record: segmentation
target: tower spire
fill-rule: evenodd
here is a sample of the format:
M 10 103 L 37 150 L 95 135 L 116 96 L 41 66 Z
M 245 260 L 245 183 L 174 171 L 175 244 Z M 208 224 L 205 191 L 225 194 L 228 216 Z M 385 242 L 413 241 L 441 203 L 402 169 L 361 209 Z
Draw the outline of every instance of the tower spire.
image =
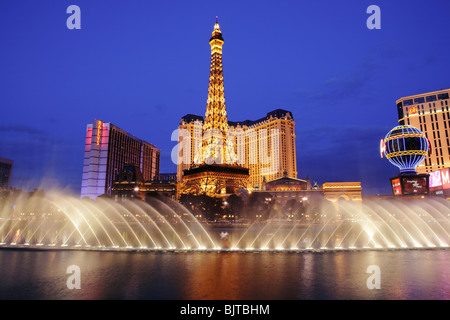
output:
M 224 41 L 220 27 L 217 21 L 218 17 L 216 17 L 216 21 L 209 43 L 211 47 L 211 58 L 209 82 L 207 104 L 205 118 L 203 125 L 203 161 L 221 163 L 225 163 L 225 139 L 228 128 L 228 123 L 225 102 L 223 76 L 222 53 L 222 48 Z
M 203 132 L 210 129 L 217 129 L 225 134 L 228 126 L 227 115 L 225 103 L 222 58 L 222 48 L 224 41 L 220 27 L 217 21 L 218 17 L 216 17 L 216 22 L 209 42 L 211 47 L 211 60 L 208 93 L 207 106 L 205 116 L 205 121 L 203 127 Z

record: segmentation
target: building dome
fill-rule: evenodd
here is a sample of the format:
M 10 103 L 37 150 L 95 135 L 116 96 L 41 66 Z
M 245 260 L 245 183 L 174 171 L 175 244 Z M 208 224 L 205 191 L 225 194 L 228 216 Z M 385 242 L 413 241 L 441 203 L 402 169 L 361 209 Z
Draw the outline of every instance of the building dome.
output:
M 385 156 L 391 163 L 399 168 L 401 174 L 416 174 L 416 166 L 421 163 L 429 153 L 430 149 L 430 145 L 428 140 L 424 133 L 415 127 L 408 125 L 402 125 L 396 127 L 389 131 L 385 138 L 381 140 L 380 147 L 380 152 L 382 157 Z

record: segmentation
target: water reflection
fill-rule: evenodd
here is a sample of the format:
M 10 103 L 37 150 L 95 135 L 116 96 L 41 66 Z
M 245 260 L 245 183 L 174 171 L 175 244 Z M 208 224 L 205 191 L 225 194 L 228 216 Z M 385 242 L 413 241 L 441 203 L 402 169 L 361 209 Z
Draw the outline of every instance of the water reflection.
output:
M 449 264 L 450 250 L 377 251 L 312 253 L 240 253 L 236 252 L 218 253 L 136 253 L 76 251 L 30 251 L 0 250 L 0 257 L 0 299 L 223 299 L 227 300 L 256 299 L 450 299 L 450 277 Z M 81 290 L 70 290 L 66 288 L 67 267 L 74 264 L 81 268 Z M 365 284 L 369 275 L 365 272 L 369 265 L 378 265 L 381 270 L 381 290 L 369 290 Z

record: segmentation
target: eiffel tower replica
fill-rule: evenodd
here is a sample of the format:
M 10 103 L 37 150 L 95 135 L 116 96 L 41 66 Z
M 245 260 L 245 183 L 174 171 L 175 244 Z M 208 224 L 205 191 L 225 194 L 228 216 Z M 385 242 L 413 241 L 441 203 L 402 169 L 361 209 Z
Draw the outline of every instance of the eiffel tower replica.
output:
M 225 103 L 223 70 L 222 57 L 222 48 L 224 41 L 217 18 L 209 43 L 211 47 L 211 58 L 207 105 L 202 131 L 203 135 L 202 144 L 202 163 L 199 165 L 193 165 L 188 169 L 183 171 L 183 180 L 182 193 L 203 194 L 216 197 L 227 196 L 236 192 L 237 190 L 248 187 L 249 173 L 249 169 L 235 164 L 234 153 L 234 144 L 226 140 L 228 125 L 227 113 Z

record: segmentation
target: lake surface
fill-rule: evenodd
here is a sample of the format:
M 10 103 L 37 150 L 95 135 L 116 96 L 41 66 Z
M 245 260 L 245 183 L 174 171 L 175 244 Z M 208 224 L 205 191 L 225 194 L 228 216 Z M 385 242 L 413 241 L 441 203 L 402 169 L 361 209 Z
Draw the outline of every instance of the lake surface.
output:
M 417 250 L 289 253 L 191 252 L 180 253 L 162 252 L 137 253 L 133 252 L 56 251 L 0 250 L 0 299 L 135 299 L 204 300 L 316 299 L 450 299 L 450 250 Z M 68 289 L 66 282 L 71 275 L 66 272 L 69 265 L 77 265 L 80 269 L 80 289 Z M 377 265 L 380 269 L 380 289 L 368 289 L 366 281 L 372 275 L 366 271 L 369 265 Z

